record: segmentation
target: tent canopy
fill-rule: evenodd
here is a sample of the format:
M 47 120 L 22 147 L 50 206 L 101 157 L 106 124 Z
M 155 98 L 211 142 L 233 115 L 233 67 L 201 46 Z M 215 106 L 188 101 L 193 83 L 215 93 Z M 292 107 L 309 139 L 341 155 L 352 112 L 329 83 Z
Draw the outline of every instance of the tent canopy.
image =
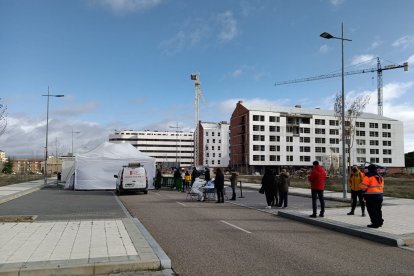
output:
M 148 182 L 148 188 L 153 189 L 153 179 L 155 176 L 155 158 L 148 156 L 141 152 L 130 144 L 117 144 L 108 142 L 104 142 L 95 149 L 85 153 L 79 154 L 75 157 L 74 168 L 74 190 L 115 189 L 116 180 L 113 176 L 118 173 L 121 168 L 129 163 L 139 163 L 144 166 L 147 172 Z

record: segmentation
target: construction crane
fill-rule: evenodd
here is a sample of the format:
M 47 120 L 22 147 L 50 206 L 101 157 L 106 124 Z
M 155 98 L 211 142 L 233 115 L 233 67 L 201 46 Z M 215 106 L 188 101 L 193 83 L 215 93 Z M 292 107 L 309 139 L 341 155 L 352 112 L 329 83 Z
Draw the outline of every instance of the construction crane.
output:
M 404 71 L 408 71 L 408 62 L 405 62 L 401 65 L 390 65 L 382 67 L 379 56 L 377 59 L 377 67 L 373 68 L 344 72 L 344 76 L 359 74 L 377 72 L 377 80 L 378 102 L 378 115 L 383 115 L 383 87 L 382 72 L 386 70 L 396 69 L 400 68 L 404 68 Z M 292 80 L 277 82 L 276 81 L 275 86 L 302 82 L 311 81 L 330 78 L 338 77 L 342 76 L 342 73 L 333 73 L 331 74 L 327 74 L 310 77 L 296 79 Z

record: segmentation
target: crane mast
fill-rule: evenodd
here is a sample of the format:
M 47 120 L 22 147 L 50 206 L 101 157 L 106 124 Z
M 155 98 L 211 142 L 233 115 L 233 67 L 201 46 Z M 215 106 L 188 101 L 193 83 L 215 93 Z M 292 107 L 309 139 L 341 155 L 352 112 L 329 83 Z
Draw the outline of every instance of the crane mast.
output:
M 389 70 L 393 69 L 404 68 L 404 71 L 408 71 L 408 62 L 405 62 L 401 65 L 390 65 L 382 67 L 379 56 L 377 59 L 377 68 L 371 68 L 344 72 L 344 76 L 348 76 L 351 75 L 368 73 L 377 72 L 377 81 L 378 103 L 378 115 L 383 115 L 383 81 L 382 72 L 385 70 Z M 319 80 L 324 79 L 337 77 L 341 77 L 343 73 L 333 73 L 331 74 L 326 74 L 315 76 L 296 79 L 284 81 L 276 82 L 274 86 L 296 83 Z

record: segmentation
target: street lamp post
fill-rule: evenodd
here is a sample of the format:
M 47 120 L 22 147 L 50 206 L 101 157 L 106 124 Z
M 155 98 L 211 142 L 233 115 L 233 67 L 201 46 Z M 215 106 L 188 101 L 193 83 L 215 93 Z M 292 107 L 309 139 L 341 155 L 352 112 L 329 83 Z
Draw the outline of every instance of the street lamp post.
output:
M 72 146 L 71 153 L 73 157 L 74 155 L 74 143 L 73 140 L 74 142 L 73 135 L 74 134 L 78 134 L 81 132 L 77 131 L 73 131 L 73 127 L 72 130 Z
M 333 38 L 336 39 L 340 39 L 341 41 L 342 59 L 341 80 L 342 78 L 341 100 L 341 113 L 342 141 L 342 168 L 343 174 L 342 178 L 343 192 L 343 198 L 347 198 L 347 176 L 346 165 L 345 146 L 346 142 L 345 137 L 345 103 L 344 80 L 344 41 L 352 41 L 352 40 L 344 38 L 343 35 L 343 22 L 341 25 L 341 37 L 336 37 L 326 32 L 325 32 L 320 35 L 322 38 L 329 39 Z
M 49 103 L 50 97 L 64 97 L 64 95 L 51 95 L 49 91 L 49 85 L 48 88 L 48 94 L 46 95 L 41 95 L 47 97 L 47 111 L 46 130 L 46 136 L 45 155 L 45 164 L 44 168 L 45 168 L 44 176 L 45 176 L 44 180 L 44 184 L 47 184 L 47 178 L 48 168 L 47 164 L 48 158 L 48 129 L 49 111 Z

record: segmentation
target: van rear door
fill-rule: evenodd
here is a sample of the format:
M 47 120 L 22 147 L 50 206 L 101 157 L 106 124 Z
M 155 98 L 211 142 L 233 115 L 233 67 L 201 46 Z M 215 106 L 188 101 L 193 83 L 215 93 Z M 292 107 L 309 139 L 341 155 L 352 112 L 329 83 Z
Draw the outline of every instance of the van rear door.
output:
M 144 167 L 126 167 L 125 169 L 124 167 L 123 180 L 123 188 L 126 189 L 145 189 L 146 187 L 146 173 Z

